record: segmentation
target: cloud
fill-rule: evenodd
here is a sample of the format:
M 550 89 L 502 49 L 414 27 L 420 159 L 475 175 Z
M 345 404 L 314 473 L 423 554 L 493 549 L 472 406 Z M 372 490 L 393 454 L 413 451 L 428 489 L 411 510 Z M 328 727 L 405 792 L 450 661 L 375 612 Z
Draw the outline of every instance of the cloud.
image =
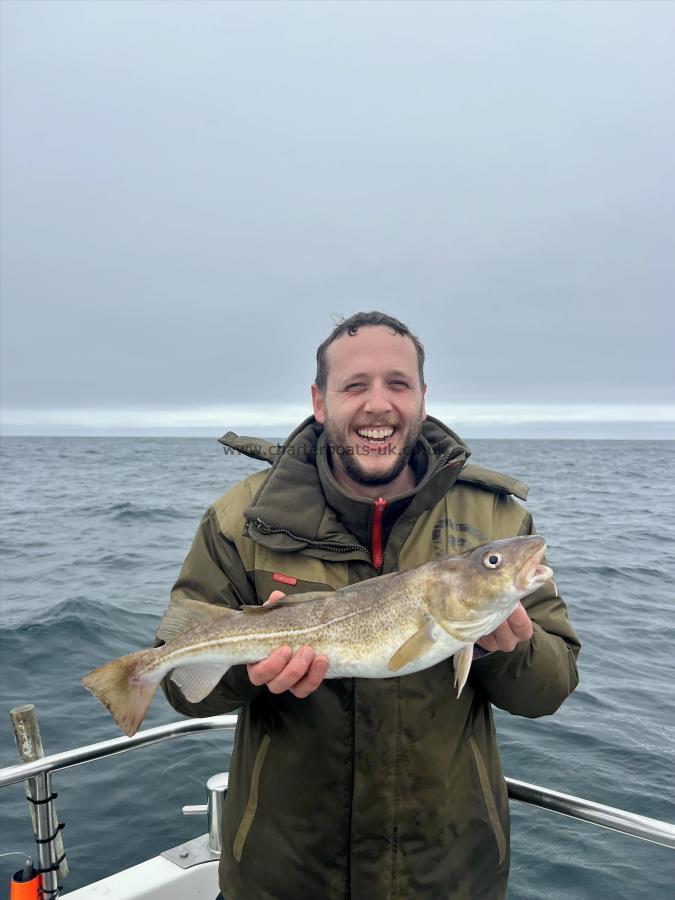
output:
M 2 4 L 2 311 L 0 388 L 8 408 L 54 407 L 55 427 L 120 427 L 119 422 L 185 428 L 190 421 L 289 424 L 299 417 L 283 407 L 312 378 L 314 350 L 332 328 L 332 314 L 380 308 L 405 321 L 426 344 L 428 384 L 439 396 L 489 404 L 486 414 L 450 405 L 450 415 L 478 427 L 515 398 L 541 408 L 536 421 L 577 415 L 546 404 L 675 403 L 673 204 L 675 145 L 672 51 L 675 4 L 259 3 L 79 3 L 50 1 Z M 218 406 L 229 400 L 271 408 Z

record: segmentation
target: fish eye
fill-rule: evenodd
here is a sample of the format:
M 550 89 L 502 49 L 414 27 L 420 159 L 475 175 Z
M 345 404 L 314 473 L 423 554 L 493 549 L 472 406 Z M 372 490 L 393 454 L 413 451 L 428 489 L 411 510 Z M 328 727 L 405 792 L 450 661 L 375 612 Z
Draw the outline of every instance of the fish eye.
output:
M 502 555 L 497 552 L 488 552 L 483 555 L 482 562 L 485 567 L 489 569 L 497 569 L 501 565 L 502 559 Z

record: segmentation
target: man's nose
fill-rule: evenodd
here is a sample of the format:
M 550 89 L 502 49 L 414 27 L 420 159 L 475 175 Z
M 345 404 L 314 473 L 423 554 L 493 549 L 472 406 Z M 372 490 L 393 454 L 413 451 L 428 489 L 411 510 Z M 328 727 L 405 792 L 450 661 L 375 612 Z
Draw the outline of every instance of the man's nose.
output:
M 391 411 L 392 406 L 385 386 L 374 384 L 369 388 L 366 400 L 365 411 L 374 415 L 381 415 Z

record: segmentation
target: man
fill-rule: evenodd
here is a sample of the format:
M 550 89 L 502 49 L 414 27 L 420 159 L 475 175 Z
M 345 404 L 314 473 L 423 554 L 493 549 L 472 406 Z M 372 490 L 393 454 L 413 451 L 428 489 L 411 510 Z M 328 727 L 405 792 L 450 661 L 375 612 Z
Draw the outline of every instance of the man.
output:
M 224 815 L 220 886 L 226 900 L 315 900 L 412 900 L 416 898 L 504 898 L 509 866 L 509 806 L 494 733 L 491 703 L 518 715 L 537 716 L 553 713 L 578 682 L 575 660 L 580 647 L 555 586 L 550 582 L 530 597 L 493 634 L 483 637 L 460 700 L 455 695 L 451 660 L 401 679 L 324 679 L 329 662 L 309 648 L 281 647 L 260 663 L 232 668 L 205 701 L 189 704 L 169 678 L 163 683 L 168 699 L 178 711 L 190 715 L 211 715 L 241 708 Z M 291 435 L 281 451 L 266 442 L 226 435 L 222 443 L 275 463 L 232 488 L 206 512 L 172 594 L 172 604 L 188 598 L 235 607 L 278 599 L 280 586 L 288 593 L 333 589 L 477 546 L 489 540 L 532 532 L 532 518 L 511 496 L 525 497 L 525 486 L 507 476 L 465 464 L 470 451 L 451 430 L 425 413 L 424 350 L 405 325 L 381 313 L 360 313 L 338 325 L 317 352 L 317 375 L 312 390 L 314 414 Z

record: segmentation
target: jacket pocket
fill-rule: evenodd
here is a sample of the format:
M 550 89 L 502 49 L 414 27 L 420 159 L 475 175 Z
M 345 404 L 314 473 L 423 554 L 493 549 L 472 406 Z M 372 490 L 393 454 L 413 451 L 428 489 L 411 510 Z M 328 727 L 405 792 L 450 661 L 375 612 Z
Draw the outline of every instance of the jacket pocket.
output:
M 506 839 L 499 815 L 497 806 L 490 782 L 487 769 L 477 743 L 473 736 L 469 736 L 469 741 L 477 771 L 483 797 L 489 819 L 496 839 L 498 851 L 498 864 L 501 865 L 505 859 L 507 850 Z
M 240 862 L 244 844 L 254 820 L 258 804 L 260 776 L 271 740 L 270 736 L 265 733 L 255 758 L 248 801 L 233 843 L 233 855 L 236 861 Z

